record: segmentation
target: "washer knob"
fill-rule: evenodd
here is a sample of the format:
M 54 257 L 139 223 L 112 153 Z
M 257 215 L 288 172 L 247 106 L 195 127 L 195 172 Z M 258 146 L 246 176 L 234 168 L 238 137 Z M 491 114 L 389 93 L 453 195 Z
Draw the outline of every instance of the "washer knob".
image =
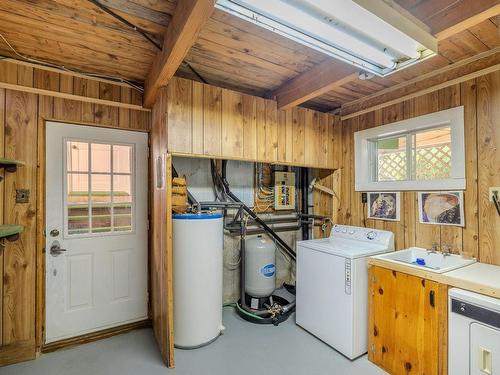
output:
M 366 237 L 370 240 L 372 240 L 376 238 L 376 232 L 372 231 L 371 231 L 367 233 Z

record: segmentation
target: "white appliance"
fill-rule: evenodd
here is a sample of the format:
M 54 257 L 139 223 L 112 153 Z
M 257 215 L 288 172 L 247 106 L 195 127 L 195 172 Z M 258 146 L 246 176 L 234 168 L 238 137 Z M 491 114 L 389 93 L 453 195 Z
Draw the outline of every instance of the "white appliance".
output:
M 449 361 L 449 374 L 458 375 L 500 375 L 500 299 L 490 297 L 464 290 L 454 288 L 449 290 L 449 325 L 448 329 Z
M 368 295 L 367 256 L 389 252 L 394 250 L 394 236 L 392 232 L 352 226 L 334 225 L 329 238 L 325 239 L 302 241 L 298 242 L 297 251 L 297 270 L 296 323 L 350 359 L 354 359 L 367 352 L 368 312 L 367 314 Z
M 196 348 L 212 342 L 218 337 L 223 329 L 222 320 L 223 288 L 223 217 L 219 214 L 179 214 L 173 216 L 173 283 L 174 315 L 174 343 L 177 348 Z

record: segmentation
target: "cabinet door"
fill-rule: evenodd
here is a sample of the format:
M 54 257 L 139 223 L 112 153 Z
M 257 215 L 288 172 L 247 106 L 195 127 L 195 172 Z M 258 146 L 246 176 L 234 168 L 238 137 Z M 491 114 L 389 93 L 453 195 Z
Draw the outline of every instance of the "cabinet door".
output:
M 369 272 L 369 359 L 392 374 L 416 374 L 429 375 L 446 374 L 446 313 L 446 287 L 434 282 L 387 269 L 371 266 Z

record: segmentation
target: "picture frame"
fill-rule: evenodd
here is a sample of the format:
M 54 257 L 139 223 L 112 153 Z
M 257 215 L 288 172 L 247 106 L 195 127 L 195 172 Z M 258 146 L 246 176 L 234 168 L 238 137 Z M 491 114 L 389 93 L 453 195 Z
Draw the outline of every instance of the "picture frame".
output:
M 391 221 L 400 221 L 400 192 L 367 192 L 367 218 L 370 219 L 382 220 Z
M 463 191 L 434 191 L 432 192 L 418 192 L 418 202 L 419 220 L 421 224 L 442 225 L 465 227 L 464 207 L 464 203 Z

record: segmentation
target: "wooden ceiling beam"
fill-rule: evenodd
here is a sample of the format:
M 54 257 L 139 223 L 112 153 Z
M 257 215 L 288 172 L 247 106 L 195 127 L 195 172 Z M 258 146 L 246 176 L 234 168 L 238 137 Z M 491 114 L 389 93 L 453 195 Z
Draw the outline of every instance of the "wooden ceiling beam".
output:
M 435 35 L 438 40 L 443 40 L 448 38 L 458 33 L 476 25 L 488 19 L 500 14 L 500 3 L 482 12 L 472 16 L 458 23 L 439 32 Z
M 178 3 L 167 29 L 162 48 L 155 58 L 146 79 L 145 83 L 144 106 L 151 108 L 155 102 L 158 91 L 162 86 L 166 86 L 177 70 L 197 38 L 202 28 L 210 17 L 214 9 L 215 0 L 183 0 Z
M 358 77 L 357 68 L 348 64 L 333 60 L 328 59 L 290 80 L 268 95 L 277 101 L 279 109 L 285 109 L 300 105 L 305 102 L 328 92 Z
M 284 109 L 299 105 L 309 100 L 313 99 L 347 83 L 357 79 L 359 68 L 334 60 L 328 59 L 307 71 L 297 76 L 271 92 L 269 96 L 275 99 L 278 103 L 278 108 Z M 496 5 L 477 14 L 472 15 L 458 23 L 437 33 L 436 36 L 438 40 L 442 40 L 462 31 L 500 13 L 500 5 Z

